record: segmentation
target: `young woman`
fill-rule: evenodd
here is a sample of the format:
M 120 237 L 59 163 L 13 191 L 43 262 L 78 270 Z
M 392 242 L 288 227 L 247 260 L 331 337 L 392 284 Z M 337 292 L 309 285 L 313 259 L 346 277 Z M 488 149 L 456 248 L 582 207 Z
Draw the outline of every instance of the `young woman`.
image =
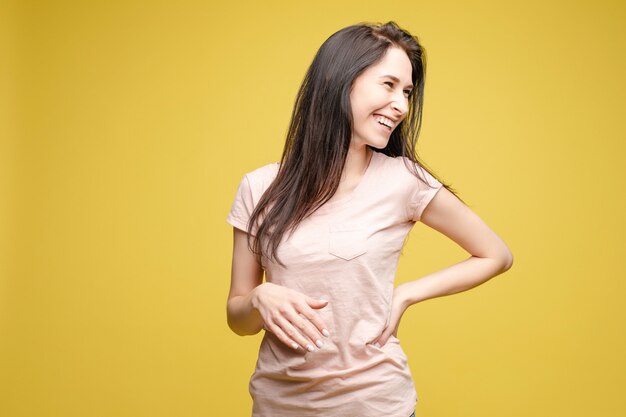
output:
M 261 167 L 244 175 L 226 221 L 235 227 L 231 283 L 227 306 L 228 325 L 238 335 L 251 335 L 265 330 L 256 367 L 248 385 L 253 401 L 253 417 L 409 417 L 414 414 L 417 396 L 405 355 L 396 334 L 403 312 L 414 303 L 471 289 L 512 267 L 512 254 L 504 242 L 444 184 L 425 168 L 416 156 L 415 147 L 421 125 L 425 68 L 424 50 L 417 39 L 391 22 L 382 25 L 358 24 L 343 28 L 327 39 L 316 54 L 298 93 L 281 161 Z M 394 288 L 395 271 L 406 237 L 417 220 L 449 237 L 471 255 L 468 259 L 427 276 Z

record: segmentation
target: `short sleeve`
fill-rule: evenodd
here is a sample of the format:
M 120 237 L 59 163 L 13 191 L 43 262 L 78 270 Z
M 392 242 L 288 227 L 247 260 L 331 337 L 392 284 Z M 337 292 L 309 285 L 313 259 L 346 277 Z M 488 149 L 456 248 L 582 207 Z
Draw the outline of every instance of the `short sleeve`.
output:
M 251 187 L 248 175 L 244 175 L 240 183 L 233 202 L 230 212 L 227 217 L 226 221 L 233 226 L 246 232 L 248 231 L 248 222 L 254 209 L 254 201 Z
M 416 178 L 413 174 L 414 181 L 413 186 L 415 189 L 411 194 L 409 201 L 408 210 L 411 221 L 417 222 L 420 221 L 423 212 L 429 203 L 443 186 L 444 185 L 420 166 L 417 171 L 421 178 Z

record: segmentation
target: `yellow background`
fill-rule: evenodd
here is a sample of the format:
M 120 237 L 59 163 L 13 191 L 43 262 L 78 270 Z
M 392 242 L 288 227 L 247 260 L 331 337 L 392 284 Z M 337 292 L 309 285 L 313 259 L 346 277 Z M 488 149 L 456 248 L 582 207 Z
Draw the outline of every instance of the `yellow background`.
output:
M 626 416 L 626 309 L 624 169 L 625 141 L 626 6 L 620 1 L 488 1 L 458 2 L 388 1 L 244 2 L 172 1 L 44 2 L 7 0 L 0 11 L 0 263 L 0 415 L 9 417 L 54 416 L 73 417 L 250 416 L 248 386 L 261 336 L 238 337 L 226 325 L 226 298 L 229 286 L 232 227 L 224 222 L 242 174 L 279 159 L 296 91 L 319 45 L 335 31 L 354 22 L 394 20 L 420 38 L 428 53 L 424 125 L 419 147 L 423 159 L 510 245 L 515 261 L 512 270 L 470 291 L 413 305 L 406 313 L 398 331 L 418 390 L 417 416 L 439 417 L 472 416 Z M 400 265 L 398 283 L 414 279 L 466 258 L 465 251 L 420 223 L 413 230 Z

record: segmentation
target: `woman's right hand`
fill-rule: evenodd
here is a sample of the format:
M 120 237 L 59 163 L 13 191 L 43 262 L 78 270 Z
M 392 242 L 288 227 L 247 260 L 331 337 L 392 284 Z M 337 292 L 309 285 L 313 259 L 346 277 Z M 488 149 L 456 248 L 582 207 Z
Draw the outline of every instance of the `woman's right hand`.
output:
M 258 310 L 264 323 L 264 328 L 272 332 L 284 343 L 294 349 L 301 347 L 310 351 L 315 351 L 314 344 L 321 348 L 323 344 L 320 336 L 330 336 L 326 326 L 314 310 L 324 308 L 329 302 L 325 300 L 317 300 L 299 292 L 283 286 L 266 282 L 254 288 L 254 294 L 251 300 L 253 307 Z

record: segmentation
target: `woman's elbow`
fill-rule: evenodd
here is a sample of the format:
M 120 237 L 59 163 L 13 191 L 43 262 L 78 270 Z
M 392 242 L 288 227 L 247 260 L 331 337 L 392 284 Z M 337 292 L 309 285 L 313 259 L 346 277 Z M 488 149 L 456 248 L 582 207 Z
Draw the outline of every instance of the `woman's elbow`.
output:
M 237 335 L 242 336 L 254 335 L 260 332 L 263 328 L 263 322 L 260 315 L 256 310 L 252 309 L 250 305 L 246 303 L 246 298 L 243 296 L 235 296 L 228 300 L 227 305 L 227 323 L 230 329 Z
M 512 267 L 513 261 L 513 256 L 511 251 L 507 248 L 506 247 L 501 256 L 500 257 L 502 266 L 502 272 L 504 272 L 508 270 Z

